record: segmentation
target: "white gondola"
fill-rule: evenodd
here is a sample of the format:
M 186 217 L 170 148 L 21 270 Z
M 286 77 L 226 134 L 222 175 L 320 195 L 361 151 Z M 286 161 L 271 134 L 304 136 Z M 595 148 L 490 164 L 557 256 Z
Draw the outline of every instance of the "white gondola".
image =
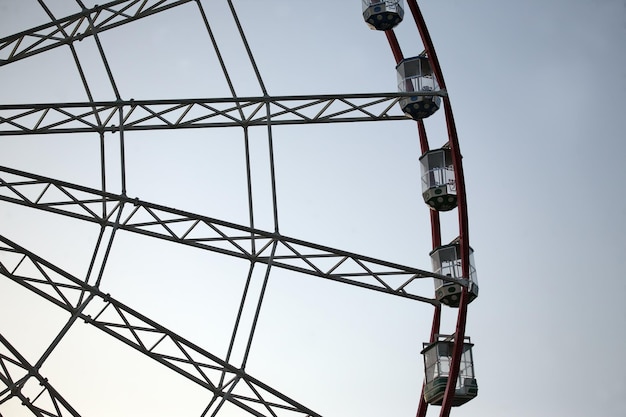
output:
M 441 405 L 443 400 L 451 366 L 454 343 L 454 336 L 437 335 L 437 340 L 433 343 L 424 343 L 422 353 L 424 357 L 425 371 L 424 400 L 430 404 L 435 405 Z M 467 336 L 464 341 L 463 346 L 458 377 L 456 383 L 454 397 L 452 401 L 452 406 L 459 406 L 469 401 L 477 396 L 478 392 L 477 382 L 475 377 L 472 352 L 473 345 Z
M 421 171 L 422 193 L 425 203 L 432 209 L 438 211 L 448 211 L 454 209 L 457 205 L 457 195 L 454 169 L 451 152 L 449 148 L 445 147 L 440 149 L 431 150 L 423 154 L 420 158 Z
M 441 106 L 441 96 L 434 94 L 440 91 L 440 89 L 426 54 L 422 52 L 419 56 L 403 59 L 396 67 L 398 78 L 398 87 L 400 92 L 405 92 L 409 93 L 416 92 L 427 93 L 403 98 L 399 102 L 403 112 L 408 116 L 415 120 L 425 119 L 435 113 Z
M 478 287 L 476 273 L 474 262 L 473 251 L 470 247 L 469 270 L 469 277 L 463 277 L 462 272 L 462 267 L 460 243 L 457 238 L 454 241 L 447 245 L 440 246 L 430 253 L 433 271 L 438 274 L 454 278 L 465 279 L 469 278 L 468 287 L 468 302 L 473 301 L 478 295 Z M 461 294 L 463 287 L 460 283 L 450 282 L 435 278 L 435 296 L 437 300 L 450 307 L 458 307 L 460 303 Z
M 403 19 L 404 13 L 403 4 L 403 0 L 362 0 L 363 13 L 363 17 L 365 21 L 371 29 L 384 31 L 392 29 L 400 23 Z

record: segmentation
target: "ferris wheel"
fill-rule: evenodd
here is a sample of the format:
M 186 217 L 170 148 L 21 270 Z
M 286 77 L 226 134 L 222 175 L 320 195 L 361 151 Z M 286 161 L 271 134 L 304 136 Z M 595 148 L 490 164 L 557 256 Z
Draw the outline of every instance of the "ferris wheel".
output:
M 53 98 L 37 99 L 37 86 L 23 101 L 0 103 L 0 148 L 8 149 L 0 159 L 0 274 L 4 298 L 23 293 L 37 305 L 52 309 L 48 317 L 37 317 L 31 324 L 40 336 L 31 346 L 28 336 L 16 343 L 15 336 L 29 331 L 23 326 L 0 326 L 0 416 L 84 416 L 97 414 L 81 408 L 83 394 L 67 392 L 56 383 L 70 369 L 52 365 L 63 361 L 65 347 L 73 344 L 88 357 L 89 345 L 114 342 L 138 358 L 126 371 L 128 376 L 141 372 L 144 360 L 160 366 L 159 377 L 192 384 L 199 416 L 321 416 L 314 404 L 306 404 L 248 369 L 268 304 L 267 290 L 275 276 L 302 275 L 352 289 L 359 289 L 428 305 L 433 309 L 431 331 L 422 347 L 424 380 L 421 393 L 414 394 L 418 417 L 426 416 L 429 405 L 443 416 L 477 396 L 478 387 L 473 365 L 472 343 L 465 333 L 468 306 L 479 294 L 469 237 L 467 203 L 459 143 L 448 93 L 436 52 L 416 0 L 386 0 L 362 0 L 361 14 L 366 25 L 386 36 L 394 58 L 389 73 L 398 80 L 398 91 L 377 93 L 272 95 L 264 80 L 233 0 L 223 0 L 220 9 L 199 0 L 116 0 L 100 5 L 79 0 L 70 5 L 38 0 L 44 20 L 34 21 L 30 28 L 0 39 L 0 71 L 15 71 L 8 76 L 26 76 L 26 64 L 63 51 L 83 100 L 75 100 L 70 86 L 49 86 Z M 279 226 L 282 218 L 275 144 L 278 128 L 306 129 L 315 126 L 339 127 L 349 123 L 416 123 L 423 203 L 428 206 L 432 243 L 431 270 L 401 264 L 283 234 Z M 219 71 L 205 78 L 209 91 L 215 78 L 223 79 L 225 87 L 209 97 L 193 95 L 193 87 L 176 97 L 179 86 L 172 86 L 172 98 L 149 97 L 131 98 L 117 70 L 134 71 L 134 61 L 143 59 L 141 47 L 126 57 L 113 52 L 125 37 L 115 38 L 117 31 L 143 36 L 135 27 L 158 17 L 164 22 L 181 10 L 194 17 L 204 41 L 191 45 L 195 57 Z M 194 329 L 176 329 L 159 320 L 180 314 L 170 300 L 180 294 L 183 303 L 191 303 L 202 293 L 185 280 L 195 262 L 208 274 L 224 276 L 202 296 L 207 302 L 224 302 L 231 318 L 220 345 L 204 335 L 193 341 Z M 229 66 L 229 48 L 222 47 L 216 34 L 222 25 L 221 13 L 228 15 L 238 39 L 258 95 L 239 95 L 240 69 Z M 411 13 L 424 47 L 419 55 L 404 58 L 394 27 L 409 24 Z M 208 188 L 221 191 L 222 211 L 198 193 L 181 208 L 175 197 L 160 200 L 160 191 L 167 186 L 174 191 Z M 163 290 L 166 303 L 150 305 L 148 314 L 139 308 L 144 299 L 125 298 L 124 289 L 141 285 L 140 294 Z M 443 113 L 447 140 L 431 149 L 427 129 L 430 116 Z M 132 250 L 162 243 L 167 244 L 168 259 L 156 258 Z M 182 283 L 176 288 L 150 280 L 169 261 L 171 280 Z M 182 171 L 201 154 L 210 161 L 181 181 Z M 458 231 L 449 242 L 443 242 L 442 221 L 453 222 L 445 227 Z M 457 316 L 454 329 L 441 328 L 442 315 Z M 132 261 L 148 273 L 135 280 L 128 265 Z M 221 164 L 223 151 L 237 156 L 235 166 Z M 98 334 L 92 343 L 82 339 L 83 327 Z M 178 61 L 180 72 L 193 71 L 189 60 Z M 169 37 L 165 27 L 150 41 L 158 42 Z M 150 166 L 136 163 L 138 153 L 154 162 Z M 169 164 L 175 155 L 186 161 L 175 168 Z M 82 150 L 69 164 L 67 154 Z M 236 193 L 231 187 L 232 176 L 240 186 Z M 439 214 L 457 212 L 456 218 Z M 207 176 L 218 179 L 207 185 Z

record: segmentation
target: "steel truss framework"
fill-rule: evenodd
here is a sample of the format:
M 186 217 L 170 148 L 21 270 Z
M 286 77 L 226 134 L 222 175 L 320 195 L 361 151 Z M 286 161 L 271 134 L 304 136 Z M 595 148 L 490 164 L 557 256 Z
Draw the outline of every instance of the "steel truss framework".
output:
M 61 46 L 68 45 L 94 35 L 140 19 L 192 1 L 192 0 L 117 0 L 89 9 L 85 8 L 79 13 L 64 17 L 22 32 L 0 39 L 0 66 L 8 64 Z
M 0 135 L 107 132 L 189 128 L 226 127 L 240 127 L 295 124 L 407 120 L 404 115 L 398 114 L 397 103 L 400 98 L 419 95 L 445 95 L 442 91 L 411 93 L 357 94 L 302 96 L 231 98 L 137 101 L 133 100 L 112 102 L 37 104 L 31 105 L 0 105 Z
M 70 318 L 36 363 L 31 364 L 0 333 L 0 405 L 16 398 L 36 416 L 81 416 L 39 371 L 71 327 L 80 322 L 87 323 L 208 390 L 213 395 L 201 416 L 217 415 L 226 402 L 254 416 L 319 416 L 315 412 L 246 373 L 245 366 L 255 326 L 248 332 L 248 348 L 240 366 L 229 362 L 232 342 L 226 359 L 214 355 L 101 291 L 99 286 L 109 250 L 118 231 L 130 232 L 197 248 L 245 260 L 249 263 L 248 283 L 256 264 L 267 266 L 266 282 L 270 268 L 279 268 L 431 304 L 435 307 L 434 330 L 440 313 L 440 302 L 418 293 L 417 280 L 433 277 L 466 285 L 465 281 L 281 235 L 278 231 L 265 231 L 128 197 L 123 183 L 121 195 L 95 189 L 7 167 L 0 167 L 0 201 L 96 224 L 100 233 L 88 274 L 83 279 L 73 275 L 0 234 L 0 274 L 67 312 Z M 267 126 L 293 124 L 407 120 L 398 109 L 397 100 L 408 95 L 441 95 L 448 110 L 445 88 L 436 93 L 412 93 L 350 94 L 272 97 L 268 95 L 242 31 L 237 25 L 264 94 L 260 97 L 237 97 L 231 84 L 232 97 L 171 100 L 124 100 L 118 92 L 111 71 L 106 68 L 118 100 L 105 102 L 94 101 L 69 103 L 0 104 L 0 136 L 88 133 L 123 135 L 125 131 L 198 128 Z M 60 47 L 70 47 L 80 71 L 80 65 L 72 44 L 115 28 L 189 3 L 196 4 L 210 33 L 210 27 L 200 0 L 118 0 L 88 9 L 78 0 L 82 12 L 56 19 L 42 1 L 38 0 L 50 17 L 50 22 L 0 40 L 0 67 Z M 255 324 L 258 319 L 262 295 L 256 301 Z M 231 0 L 227 0 L 234 18 L 238 20 Z M 244 331 L 236 325 L 232 337 Z M 240 303 L 246 304 L 246 287 Z M 87 95 L 91 98 L 89 86 L 84 82 Z M 421 403 L 419 412 L 425 414 L 425 407 Z
M 433 277 L 466 285 L 464 280 L 441 275 L 431 272 L 388 262 L 284 236 L 278 233 L 264 231 L 166 207 L 119 195 L 104 192 L 7 168 L 0 166 L 0 200 L 79 219 L 101 225 L 187 245 L 227 255 L 344 283 L 438 305 L 438 301 L 411 291 L 411 285 L 417 279 Z M 12 180 L 5 179 L 8 174 Z
M 57 416 L 80 416 L 40 373 L 36 367 L 32 365 L 11 345 L 9 341 L 0 334 L 0 381 L 6 387 L 0 390 L 0 404 L 14 396 L 35 415 L 40 416 L 44 415 Z M 24 395 L 22 391 L 32 385 L 36 386 L 37 395 L 32 399 Z M 0 268 L 5 276 L 3 263 Z
M 317 414 L 228 363 L 128 307 L 98 289 L 73 276 L 0 235 L 0 273 L 10 279 L 51 302 L 71 314 L 71 323 L 79 319 L 92 325 L 214 393 L 214 397 L 209 407 L 221 407 L 224 401 L 228 401 L 256 416 L 271 415 L 296 415 L 319 416 Z M 3 354 L 0 358 L 34 373 L 39 381 L 45 381 L 9 344 L 4 343 L 17 360 Z M 8 386 L 5 390 L 17 393 L 31 374 L 16 380 L 8 374 L 0 379 Z M 44 386 L 51 396 L 61 404 L 68 404 L 46 383 Z M 21 398 L 31 408 L 36 409 L 39 396 L 32 400 Z M 57 416 L 66 415 L 57 408 Z M 67 405 L 68 410 L 73 410 Z

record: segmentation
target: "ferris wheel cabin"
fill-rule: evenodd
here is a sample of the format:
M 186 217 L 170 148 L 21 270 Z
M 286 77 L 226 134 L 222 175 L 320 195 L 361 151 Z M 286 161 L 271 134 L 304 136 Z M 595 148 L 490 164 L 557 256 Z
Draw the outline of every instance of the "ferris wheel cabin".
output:
M 424 343 L 422 353 L 424 357 L 425 371 L 424 400 L 430 404 L 435 405 L 442 405 L 451 365 L 454 346 L 454 336 L 437 335 L 438 340 L 433 343 Z M 463 346 L 458 377 L 456 382 L 455 393 L 452 402 L 452 406 L 459 406 L 469 401 L 477 396 L 478 392 L 477 382 L 475 377 L 472 352 L 473 345 L 467 336 L 464 341 Z
M 476 274 L 476 270 L 474 264 L 473 249 L 470 248 L 469 269 L 469 277 L 463 277 L 462 272 L 461 249 L 457 238 L 452 243 L 438 247 L 430 253 L 433 271 L 438 274 L 454 278 L 463 279 L 469 278 L 468 287 L 469 302 L 473 301 L 478 295 L 478 287 Z M 450 307 L 458 307 L 460 303 L 461 294 L 463 287 L 460 283 L 450 282 L 435 278 L 435 295 L 437 300 Z
M 384 31 L 392 29 L 396 26 L 403 20 L 404 12 L 402 0 L 362 0 L 363 13 L 363 17 L 365 21 L 371 29 L 376 30 Z
M 427 151 L 420 158 L 422 186 L 422 193 L 425 203 L 432 209 L 438 211 L 448 211 L 454 209 L 457 205 L 457 198 L 455 176 L 451 152 L 450 148 L 444 147 L 444 148 Z
M 436 94 L 440 89 L 426 54 L 422 52 L 419 56 L 403 59 L 396 67 L 398 79 L 398 87 L 400 92 L 412 93 L 410 92 L 422 93 L 417 95 L 402 98 L 399 102 L 403 112 L 408 116 L 415 120 L 425 119 L 435 113 L 441 107 L 441 98 Z

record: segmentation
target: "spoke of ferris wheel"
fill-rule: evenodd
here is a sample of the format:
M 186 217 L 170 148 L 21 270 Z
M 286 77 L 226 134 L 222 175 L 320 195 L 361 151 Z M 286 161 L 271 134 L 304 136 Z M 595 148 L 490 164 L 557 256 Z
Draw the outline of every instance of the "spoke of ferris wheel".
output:
M 0 236 L 0 273 L 13 281 L 124 343 L 208 390 L 227 401 L 253 415 L 260 417 L 282 415 L 288 411 L 291 415 L 320 416 L 309 409 L 223 360 L 137 312 L 106 294 L 38 256 L 1 235 Z M 77 308 L 80 303 L 81 294 L 86 291 L 93 299 L 83 311 Z M 219 384 L 223 374 L 227 375 L 228 383 Z
M 445 95 L 445 92 L 438 92 L 339 94 L 220 98 L 206 98 L 171 100 L 138 100 L 37 104 L 0 104 L 0 136 L 30 134 L 74 133 L 88 132 L 110 132 L 161 129 L 223 127 L 239 127 L 316 123 L 410 120 L 399 111 L 397 104 L 402 97 L 429 95 Z M 120 112 L 124 115 L 121 128 L 117 124 Z M 264 111 L 269 107 L 269 112 Z
M 278 243 L 278 249 L 272 262 L 272 266 L 437 305 L 437 301 L 413 292 L 412 283 L 421 278 L 431 277 L 466 285 L 466 280 L 444 276 L 430 272 L 284 236 L 277 233 L 264 231 L 123 196 L 60 181 L 0 166 L 0 200 L 95 223 L 203 249 L 255 262 L 270 263 L 268 254 L 273 243 Z M 99 209 L 103 204 L 108 208 L 105 216 L 98 215 Z
M 37 368 L 32 365 L 14 348 L 4 336 L 0 333 L 0 382 L 7 387 L 0 390 L 0 404 L 5 402 L 15 397 L 35 415 L 55 417 L 71 416 L 80 417 L 79 413 L 63 398 L 39 372 Z M 36 394 L 33 400 L 28 396 L 31 392 Z M 32 391 L 36 387 L 38 392 Z
M 0 66 L 47 51 L 60 46 L 69 44 L 75 41 L 79 41 L 94 34 L 99 33 L 192 1 L 193 0 L 117 0 L 62 18 L 47 23 L 4 38 L 0 39 Z M 93 23 L 93 29 L 89 23 L 90 19 Z M 62 32 L 66 33 L 70 36 L 64 36 Z

